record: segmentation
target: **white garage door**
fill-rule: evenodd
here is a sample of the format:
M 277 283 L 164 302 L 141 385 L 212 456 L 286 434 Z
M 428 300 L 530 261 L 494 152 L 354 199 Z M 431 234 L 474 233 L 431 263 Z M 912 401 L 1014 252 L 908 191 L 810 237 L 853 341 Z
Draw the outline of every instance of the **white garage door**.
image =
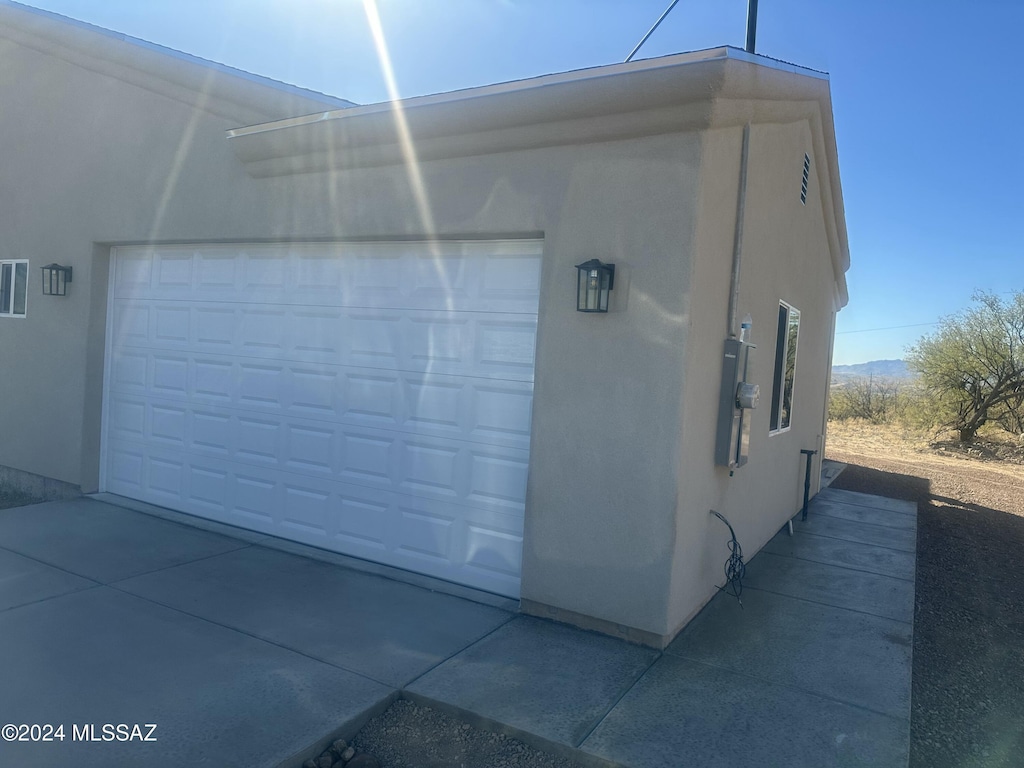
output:
M 496 242 L 175 246 L 115 249 L 111 278 L 103 478 L 106 491 L 511 596 L 518 596 L 542 246 L 537 240 Z

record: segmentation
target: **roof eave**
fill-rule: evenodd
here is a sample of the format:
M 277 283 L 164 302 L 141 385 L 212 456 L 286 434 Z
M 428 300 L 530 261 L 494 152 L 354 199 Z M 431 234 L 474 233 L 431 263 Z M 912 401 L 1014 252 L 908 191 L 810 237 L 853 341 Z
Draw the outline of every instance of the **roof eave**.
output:
M 351 102 L 260 76 L 53 13 L 4 0 L 0 0 L 0 36 L 21 46 L 51 55 L 83 68 L 113 77 L 199 107 L 237 123 L 255 120 L 271 120 L 302 113 L 353 106 Z

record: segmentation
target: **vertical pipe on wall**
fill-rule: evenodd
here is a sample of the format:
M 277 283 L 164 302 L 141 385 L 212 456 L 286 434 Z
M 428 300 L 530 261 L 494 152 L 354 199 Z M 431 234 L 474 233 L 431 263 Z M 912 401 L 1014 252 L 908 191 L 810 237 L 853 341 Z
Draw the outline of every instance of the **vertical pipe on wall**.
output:
M 749 148 L 750 124 L 746 123 L 743 128 L 740 167 L 736 225 L 730 289 L 728 317 L 728 337 L 733 338 L 738 338 L 738 323 L 737 319 L 740 283 L 740 272 L 742 257 L 743 236 Z
M 757 14 L 757 10 L 758 0 L 748 0 L 748 7 L 746 33 L 746 40 L 745 51 L 752 54 L 755 53 Z

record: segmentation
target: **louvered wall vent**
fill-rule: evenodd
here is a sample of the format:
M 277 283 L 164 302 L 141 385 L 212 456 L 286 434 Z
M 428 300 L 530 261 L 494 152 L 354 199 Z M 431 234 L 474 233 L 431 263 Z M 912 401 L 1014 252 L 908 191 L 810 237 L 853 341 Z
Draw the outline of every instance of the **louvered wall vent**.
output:
M 800 198 L 802 204 L 806 205 L 808 188 L 810 164 L 810 157 L 805 152 L 804 156 Z

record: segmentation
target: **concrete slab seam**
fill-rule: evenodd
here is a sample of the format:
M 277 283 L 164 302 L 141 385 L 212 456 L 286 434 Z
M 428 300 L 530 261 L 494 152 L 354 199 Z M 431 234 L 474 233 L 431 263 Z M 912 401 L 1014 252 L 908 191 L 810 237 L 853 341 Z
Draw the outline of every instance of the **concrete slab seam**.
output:
M 854 544 L 859 544 L 885 550 L 907 554 L 912 554 L 916 553 L 916 542 L 914 550 L 901 549 L 871 542 L 865 542 L 817 532 L 804 531 L 796 534 L 802 536 L 809 536 Z M 892 530 L 904 530 L 902 529 L 889 529 Z
M 95 583 L 88 586 L 72 589 L 56 594 L 34 600 L 28 602 L 10 606 L 6 608 L 0 609 L 1 614 L 41 603 L 68 595 L 81 593 L 102 587 L 107 586 L 101 583 Z
M 822 699 L 881 716 L 898 723 L 907 723 L 909 728 L 910 716 L 910 708 L 908 704 L 906 717 L 900 717 L 859 704 L 822 693 L 805 689 L 791 684 L 770 680 L 754 675 L 727 667 L 717 665 L 676 652 L 669 652 L 665 654 L 707 667 L 760 682 L 766 685 L 780 687 L 798 693 Z
M 917 511 L 904 511 L 869 505 L 856 502 L 836 499 L 820 498 L 821 503 L 839 504 L 867 509 L 877 512 L 883 513 L 896 514 L 908 517 L 917 517 Z M 809 509 L 809 514 L 813 515 L 815 512 L 813 501 Z M 817 512 L 823 515 L 828 513 L 822 511 Z M 907 504 L 915 504 L 908 500 Z
M 582 746 L 586 741 L 602 723 L 606 720 L 608 716 L 621 702 L 651 670 L 654 666 L 664 655 L 664 651 L 658 651 L 657 654 L 643 671 L 632 683 L 624 688 L 612 704 L 607 708 L 603 714 L 596 718 L 593 724 L 586 732 L 576 745 L 576 748 L 582 749 Z
M 94 582 L 97 585 L 101 585 L 104 583 L 92 578 L 81 574 L 75 573 L 55 564 L 44 561 L 33 555 L 18 551 L 5 546 L 0 546 L 0 549 L 20 557 L 33 561 L 42 565 L 62 572 L 72 576 Z
M 245 549 L 250 548 L 255 545 L 242 542 L 242 546 L 224 551 L 201 556 L 196 558 L 160 567 L 149 571 L 134 573 L 129 576 L 117 579 L 106 584 L 108 586 L 114 586 L 120 582 L 151 575 L 186 566 L 190 566 L 201 562 L 241 551 Z M 125 590 L 121 590 L 128 594 L 134 594 Z
M 854 539 L 846 539 L 840 536 L 830 536 L 827 534 L 813 534 L 809 531 L 804 531 L 803 535 L 816 537 L 819 539 L 829 539 L 835 542 L 844 542 L 847 544 L 862 544 L 871 547 L 875 547 L 886 550 L 890 552 L 901 552 L 906 555 L 910 555 L 915 554 L 918 549 L 915 542 L 913 549 L 900 549 L 897 547 L 889 547 L 871 542 L 861 542 Z M 896 530 L 899 528 L 890 528 L 890 530 Z
M 905 517 L 913 517 L 915 524 L 912 529 L 895 525 L 887 525 L 881 522 L 845 517 L 831 513 L 827 509 L 823 510 L 819 510 L 814 515 L 814 509 L 806 522 L 812 525 L 815 517 L 822 518 L 848 524 L 852 526 L 864 526 L 878 529 L 907 531 L 916 530 L 916 513 L 913 515 L 905 515 Z M 830 501 L 829 505 L 838 504 Z
M 102 585 L 126 595 L 157 605 L 175 612 L 259 641 L 283 650 L 369 680 L 377 684 L 391 689 L 395 688 L 394 684 L 376 679 L 364 673 L 315 656 L 272 639 L 225 624 L 212 620 L 207 617 L 191 613 L 178 607 L 167 604 L 122 588 L 113 583 L 108 585 Z
M 405 683 L 400 689 L 405 694 L 408 688 L 439 667 L 463 653 L 478 643 L 482 642 L 496 632 L 511 623 L 517 616 L 517 614 L 510 614 L 506 619 L 496 626 L 482 635 L 472 640 L 456 651 L 446 656 L 414 678 Z
M 851 571 L 869 574 L 893 579 L 907 583 L 914 584 L 916 579 L 906 579 L 888 574 L 861 568 L 854 567 L 849 565 L 841 564 L 792 555 L 774 552 L 769 553 L 779 557 L 784 557 L 799 561 L 840 568 L 844 568 Z M 902 553 L 906 555 L 912 553 Z
M 887 616 L 832 603 L 823 602 L 819 600 L 815 600 L 801 596 L 753 586 L 745 585 L 743 589 L 748 590 L 761 592 L 825 607 L 840 610 L 895 622 L 907 625 L 913 628 L 913 621 L 905 621 Z M 881 578 L 891 578 L 897 581 L 906 581 L 889 576 L 884 576 Z
M 479 729 L 512 737 L 540 751 L 547 752 L 558 757 L 569 759 L 581 764 L 588 768 L 628 768 L 622 764 L 611 761 L 565 743 L 554 741 L 517 727 L 463 708 L 404 688 L 399 697 L 421 706 L 427 706 L 462 720 Z

